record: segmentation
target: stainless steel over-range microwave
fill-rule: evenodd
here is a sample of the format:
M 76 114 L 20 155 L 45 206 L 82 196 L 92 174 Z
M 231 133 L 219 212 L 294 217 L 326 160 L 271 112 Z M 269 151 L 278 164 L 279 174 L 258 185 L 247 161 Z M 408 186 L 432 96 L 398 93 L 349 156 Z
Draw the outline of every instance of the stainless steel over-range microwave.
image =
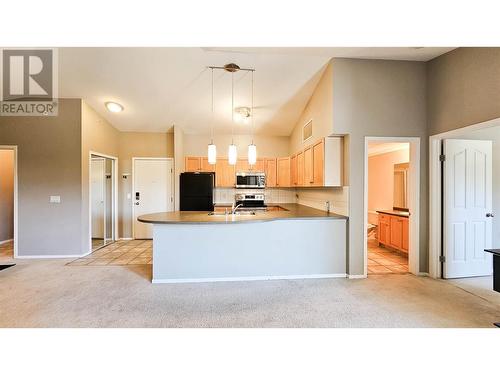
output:
M 261 172 L 236 172 L 236 188 L 265 188 L 265 173 Z

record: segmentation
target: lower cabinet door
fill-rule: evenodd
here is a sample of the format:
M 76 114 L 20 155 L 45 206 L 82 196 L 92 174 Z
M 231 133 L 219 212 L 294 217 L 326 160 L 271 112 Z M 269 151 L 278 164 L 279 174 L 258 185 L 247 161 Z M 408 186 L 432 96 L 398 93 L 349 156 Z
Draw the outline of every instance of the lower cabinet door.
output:
M 403 231 L 403 219 L 399 217 L 391 217 L 390 226 L 390 245 L 398 249 L 402 249 Z
M 408 252 L 409 248 L 409 220 L 405 218 L 404 220 L 403 218 L 402 237 L 402 250 Z

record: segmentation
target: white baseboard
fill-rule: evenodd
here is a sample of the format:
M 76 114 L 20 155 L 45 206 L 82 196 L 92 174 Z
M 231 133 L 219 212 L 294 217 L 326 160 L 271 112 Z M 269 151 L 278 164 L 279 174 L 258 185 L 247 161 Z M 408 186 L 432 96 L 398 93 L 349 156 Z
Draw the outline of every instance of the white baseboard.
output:
M 119 238 L 119 240 L 133 240 L 133 238 L 127 238 L 129 237 L 125 238 Z
M 367 275 L 348 275 L 348 277 L 347 275 L 348 279 L 362 279 L 367 278 Z
M 212 282 L 242 281 L 254 281 L 277 280 L 302 279 L 310 279 L 333 278 L 345 278 L 347 274 L 314 274 L 310 275 L 296 275 L 274 276 L 262 276 L 240 277 L 207 278 L 174 279 L 154 279 L 153 277 L 152 283 L 158 284 L 163 283 L 189 283 Z
M 427 272 L 419 272 L 418 271 L 417 276 L 428 277 L 429 277 L 429 273 Z
M 74 258 L 78 258 L 83 257 L 90 254 L 90 250 L 88 253 L 82 254 L 74 255 L 76 254 L 64 255 L 21 255 L 15 256 L 15 259 L 55 259 Z
M 10 239 L 6 240 L 0 241 L 0 245 L 6 243 L 14 241 L 12 240 L 14 239 Z

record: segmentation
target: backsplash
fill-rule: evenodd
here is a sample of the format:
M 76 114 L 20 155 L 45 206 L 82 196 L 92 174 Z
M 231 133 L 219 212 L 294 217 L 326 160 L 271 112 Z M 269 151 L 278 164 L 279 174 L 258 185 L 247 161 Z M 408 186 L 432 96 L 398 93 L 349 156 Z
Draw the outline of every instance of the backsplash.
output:
M 240 193 L 252 194 L 253 193 L 264 193 L 265 197 L 265 203 L 269 204 L 288 203 L 296 203 L 295 190 L 289 189 L 246 189 L 224 188 L 215 188 L 214 191 L 215 204 L 231 204 L 234 202 L 234 198 L 235 194 Z
M 342 215 L 348 216 L 349 214 L 348 210 L 349 188 L 346 186 L 343 187 L 327 188 L 297 188 L 295 192 L 298 196 L 296 203 L 326 211 L 326 201 L 330 201 L 330 212 L 336 213 Z

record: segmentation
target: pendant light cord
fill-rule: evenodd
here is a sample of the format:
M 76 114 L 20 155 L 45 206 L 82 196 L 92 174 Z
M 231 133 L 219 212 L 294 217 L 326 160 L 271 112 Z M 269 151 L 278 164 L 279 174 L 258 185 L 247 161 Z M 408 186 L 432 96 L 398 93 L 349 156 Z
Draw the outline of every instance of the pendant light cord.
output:
M 231 85 L 232 90 L 231 92 L 232 96 L 231 107 L 232 105 L 231 112 L 231 118 L 232 124 L 231 128 L 232 144 L 234 144 L 234 72 L 232 72 L 231 75 Z
M 214 128 L 214 70 L 215 69 L 211 68 L 211 95 L 211 112 L 212 110 L 211 117 L 211 144 L 213 144 Z
M 252 144 L 254 144 L 254 72 L 252 69 L 251 76 L 251 117 L 252 135 Z

